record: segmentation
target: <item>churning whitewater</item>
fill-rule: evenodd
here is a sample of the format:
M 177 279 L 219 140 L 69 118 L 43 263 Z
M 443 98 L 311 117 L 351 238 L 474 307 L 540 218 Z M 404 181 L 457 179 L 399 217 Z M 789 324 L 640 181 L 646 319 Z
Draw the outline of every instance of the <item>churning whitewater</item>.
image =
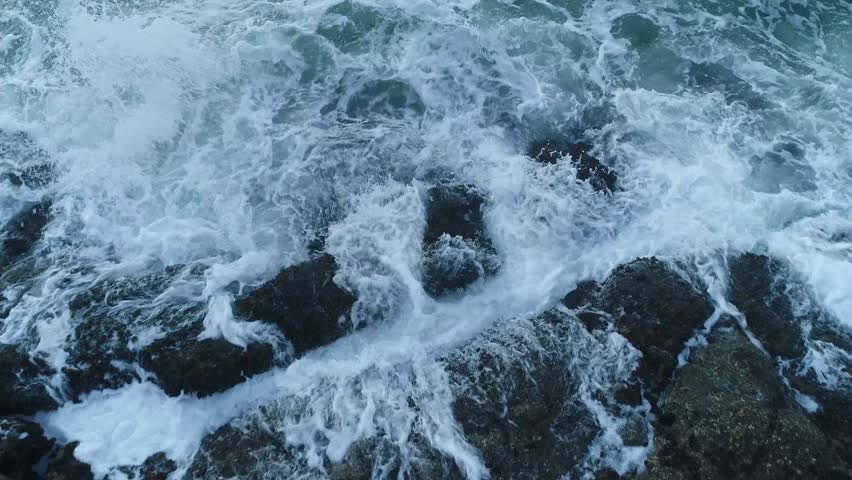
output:
M 852 4 L 844 0 L 631 0 L 0 0 L 0 227 L 0 371 L 0 432 L 30 432 L 0 435 L 0 463 L 31 459 L 0 477 L 69 479 L 342 479 L 757 478 L 715 464 L 698 418 L 688 449 L 679 429 L 705 395 L 691 396 L 705 371 L 730 372 L 728 390 L 758 384 L 756 398 L 773 398 L 771 418 L 767 439 L 794 432 L 798 447 L 770 443 L 718 449 L 745 461 L 826 442 L 822 452 L 852 444 L 852 187 Z M 785 452 L 791 470 L 851 478 L 843 453 L 803 466 Z M 683 478 L 663 468 L 680 469 L 678 447 L 696 458 Z M 697 406 L 720 419 L 737 406 Z M 652 317 L 655 327 L 640 332 L 635 325 Z M 22 444 L 42 434 L 43 447 Z

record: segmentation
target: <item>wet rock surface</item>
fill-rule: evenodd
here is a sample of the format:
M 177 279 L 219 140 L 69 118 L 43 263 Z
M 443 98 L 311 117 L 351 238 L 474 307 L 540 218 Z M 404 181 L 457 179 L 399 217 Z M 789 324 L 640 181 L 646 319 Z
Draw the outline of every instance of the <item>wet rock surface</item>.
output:
M 58 405 L 47 390 L 45 377 L 53 373 L 46 363 L 40 359 L 31 357 L 13 345 L 0 344 L 0 416 L 17 414 L 26 415 L 32 414 L 42 410 L 49 410 L 54 408 Z
M 270 466 L 279 465 L 278 478 L 287 478 L 287 465 L 294 460 L 284 442 L 283 437 L 256 424 L 240 425 L 235 424 L 221 427 L 206 437 L 188 470 L 186 478 L 199 480 L 217 478 L 264 479 L 264 473 Z
M 276 325 L 292 344 L 297 356 L 317 347 L 325 345 L 347 334 L 351 328 L 350 313 L 356 299 L 352 293 L 336 284 L 334 280 L 337 270 L 337 265 L 333 255 L 323 254 L 311 260 L 285 269 L 275 278 L 236 302 L 234 308 L 235 314 L 244 318 L 263 321 Z
M 0 418 L 0 479 L 8 478 L 12 480 L 26 480 L 38 478 L 33 469 L 37 462 L 49 452 L 53 446 L 53 441 L 46 438 L 42 429 L 38 424 L 27 420 L 14 418 Z
M 804 344 L 800 325 L 794 315 L 791 301 L 786 292 L 787 287 L 784 277 L 786 269 L 780 262 L 763 255 L 745 253 L 735 259 L 731 264 L 730 276 L 731 286 L 731 302 L 744 314 L 750 329 L 772 355 L 788 358 L 796 358 L 804 354 Z
M 602 478 L 634 478 L 638 474 L 614 469 L 590 459 L 591 448 L 606 435 L 598 413 L 589 410 L 589 399 L 618 421 L 617 433 L 624 447 L 645 448 L 653 431 L 653 448 L 640 479 L 852 478 L 848 459 L 850 395 L 843 389 L 831 389 L 802 367 L 803 353 L 786 366 L 751 343 L 734 320 L 724 316 L 702 342 L 697 335 L 715 308 L 701 288 L 676 266 L 652 257 L 638 259 L 615 268 L 604 282 L 583 281 L 563 299 L 565 307 L 525 319 L 503 322 L 444 356 L 443 363 L 453 395 L 451 410 L 461 430 L 494 479 L 555 479 L 570 475 Z M 454 460 L 441 454 L 415 432 L 405 445 L 418 451 L 403 458 L 398 446 L 381 435 L 354 443 L 339 464 L 325 460 L 324 471 L 305 465 L 303 453 L 286 444 L 283 434 L 269 429 L 264 421 L 237 422 L 209 435 L 192 465 L 190 478 L 259 478 L 276 468 L 275 479 L 298 474 L 338 480 L 396 478 L 402 471 L 405 479 L 465 478 Z M 775 281 L 774 261 L 750 255 L 732 264 L 732 298 L 741 300 L 737 288 L 750 292 L 745 300 L 762 300 L 742 311 L 764 314 L 766 309 L 787 313 L 790 301 L 782 284 Z M 852 337 L 828 324 L 814 321 L 809 339 L 847 351 L 852 345 Z M 602 360 L 603 342 L 624 338 L 641 353 L 641 359 L 620 353 Z M 812 396 L 820 408 L 810 413 L 796 397 L 797 391 Z M 613 377 L 580 378 L 576 372 L 588 372 L 591 364 Z M 685 366 L 676 367 L 687 341 L 697 337 Z M 759 326 L 753 333 L 766 345 L 775 345 Z M 797 327 L 789 332 L 802 342 L 802 329 Z M 772 303 L 775 294 L 784 296 L 788 302 Z
M 603 164 L 591 154 L 592 145 L 581 142 L 573 143 L 556 140 L 544 140 L 532 144 L 529 148 L 527 155 L 538 162 L 546 164 L 554 164 L 566 158 L 570 159 L 577 169 L 577 179 L 581 181 L 588 181 L 595 191 L 607 191 L 612 192 L 616 189 L 617 174 L 611 169 Z
M 840 327 L 835 319 L 828 318 L 812 320 L 809 333 L 809 352 L 799 359 L 794 360 L 784 372 L 785 376 L 796 391 L 807 396 L 817 404 L 817 410 L 811 414 L 813 421 L 834 440 L 842 451 L 852 451 L 852 376 L 852 334 Z M 827 361 L 819 362 L 820 356 Z
M 495 274 L 499 266 L 499 260 L 491 241 L 487 234 L 483 215 L 486 198 L 472 185 L 435 186 L 428 191 L 426 201 L 426 228 L 423 239 L 423 286 L 427 293 L 434 297 L 438 297 L 463 290 L 480 279 Z
M 31 251 L 42 236 L 45 228 L 50 221 L 51 217 L 50 211 L 52 204 L 48 199 L 27 207 L 10 219 L 0 232 L 0 238 L 2 242 L 0 246 L 0 269 L 3 269 Z
M 72 442 L 58 449 L 50 455 L 46 472 L 42 478 L 45 480 L 94 480 L 94 476 L 89 465 L 79 461 L 73 454 L 80 442 Z
M 398 478 L 402 469 L 399 448 L 385 438 L 358 441 L 350 447 L 342 461 L 338 463 L 327 462 L 326 468 L 329 480 L 369 480 L 373 478 L 385 478 L 394 479 Z M 439 452 L 429 446 L 423 438 L 417 436 L 409 440 L 409 448 L 413 451 L 402 477 L 411 480 L 427 480 L 432 479 L 461 480 L 465 478 L 453 460 L 444 456 Z
M 67 385 L 73 397 L 78 398 L 82 395 L 91 391 L 110 388 L 114 389 L 132 381 L 135 375 L 132 365 L 135 355 L 129 348 L 130 334 L 128 326 L 122 323 L 113 323 L 110 319 L 94 316 L 83 319 L 76 327 L 73 339 L 74 345 L 70 349 L 67 363 L 63 370 Z
M 147 458 L 139 470 L 140 477 L 144 480 L 166 480 L 171 473 L 177 470 L 177 464 L 172 460 L 167 457 L 164 453 L 160 452 Z
M 53 176 L 53 170 L 50 166 L 48 154 L 37 145 L 33 138 L 24 132 L 19 132 L 0 130 L 0 183 L 5 181 L 15 187 L 23 186 L 33 189 L 41 187 L 49 183 Z
M 782 382 L 772 361 L 751 343 L 746 336 L 733 328 L 724 328 L 711 335 L 707 347 L 694 352 L 688 365 L 681 369 L 667 392 L 657 424 L 656 450 L 647 463 L 647 470 L 640 478 L 657 479 L 701 478 L 705 479 L 850 478 L 850 467 L 842 450 L 837 449 L 830 436 L 818 428 L 794 400 Z
M 204 306 L 196 303 L 178 300 L 153 307 L 147 306 L 143 301 L 156 297 L 181 272 L 181 268 L 171 268 L 162 274 L 103 282 L 71 301 L 71 310 L 79 320 L 69 344 L 68 366 L 63 370 L 72 395 L 77 398 L 90 391 L 108 388 L 117 388 L 137 378 L 137 365 L 154 374 L 156 382 L 170 395 L 178 395 L 182 392 L 204 396 L 223 391 L 256 374 L 273 368 L 274 350 L 272 345 L 256 342 L 241 348 L 222 339 L 198 339 L 203 330 Z
M 274 362 L 274 351 L 272 345 L 264 343 L 250 343 L 244 349 L 223 339 L 197 339 L 202 330 L 197 327 L 182 329 L 152 343 L 141 352 L 140 364 L 146 369 L 156 374 L 158 383 L 168 395 L 176 396 L 183 392 L 205 396 L 226 390 L 244 381 L 248 378 L 271 369 Z
M 606 327 L 606 317 L 610 318 L 616 330 L 644 354 L 637 373 L 651 392 L 662 392 L 677 366 L 677 356 L 684 349 L 684 344 L 715 310 L 706 295 L 685 278 L 658 259 L 652 257 L 638 259 L 616 268 L 602 285 L 592 282 L 583 282 L 562 300 L 568 308 L 578 309 L 578 317 L 591 329 L 601 329 Z
M 525 323 L 527 328 L 473 342 L 448 358 L 447 367 L 455 396 L 453 412 L 470 444 L 478 450 L 494 479 L 556 479 L 569 472 L 581 462 L 599 429 L 592 415 L 579 399 L 578 381 L 566 370 L 567 359 L 560 345 L 560 336 L 569 337 L 568 318 L 553 311 Z

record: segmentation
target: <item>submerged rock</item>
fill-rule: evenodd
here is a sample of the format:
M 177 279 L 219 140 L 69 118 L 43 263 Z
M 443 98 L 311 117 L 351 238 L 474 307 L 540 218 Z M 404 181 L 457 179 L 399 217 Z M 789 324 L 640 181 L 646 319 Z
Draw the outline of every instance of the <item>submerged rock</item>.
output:
M 622 38 L 628 40 L 631 44 L 633 48 L 641 48 L 655 43 L 661 32 L 661 27 L 654 23 L 650 18 L 636 13 L 630 13 L 617 18 L 613 22 L 611 30 L 612 35 L 616 38 Z
M 803 145 L 794 141 L 787 141 L 775 144 L 771 150 L 760 156 L 754 156 L 750 159 L 751 169 L 748 182 L 749 186 L 756 191 L 767 193 L 776 194 L 784 190 L 795 192 L 802 192 L 813 191 L 817 189 L 815 181 L 817 173 L 807 162 Z
M 754 110 L 764 109 L 769 106 L 767 101 L 755 91 L 751 84 L 738 76 L 730 69 L 720 64 L 711 62 L 690 62 L 684 72 L 684 76 L 687 86 L 705 92 L 720 92 L 725 98 L 728 103 L 740 103 Z
M 601 163 L 598 159 L 591 155 L 592 146 L 582 142 L 570 143 L 554 140 L 546 140 L 533 143 L 530 147 L 527 155 L 538 162 L 548 164 L 554 164 L 567 157 L 577 167 L 577 180 L 589 182 L 595 191 L 606 191 L 613 192 L 616 186 L 617 176 L 613 170 Z
M 0 174 L 0 181 L 4 180 L 8 182 L 12 185 L 18 187 L 24 186 L 33 189 L 43 187 L 49 183 L 53 176 L 53 170 L 47 164 L 30 166 L 17 171 Z
M 51 450 L 54 442 L 46 438 L 42 429 L 39 425 L 28 420 L 13 418 L 0 418 L 0 479 L 21 480 L 37 479 L 34 469 L 35 465 Z
M 694 352 L 688 364 L 680 370 L 667 392 L 657 424 L 656 450 L 647 462 L 647 470 L 640 478 L 653 479 L 699 478 L 706 479 L 775 479 L 850 478 L 850 467 L 842 451 L 834 449 L 830 438 L 814 424 L 789 395 L 782 382 L 773 363 L 741 333 L 730 327 L 710 335 L 708 346 Z
M 570 308 L 579 309 L 578 316 L 588 325 L 604 325 L 600 312 L 607 314 L 614 323 L 615 329 L 643 354 L 638 373 L 650 392 L 660 392 L 664 389 L 677 365 L 677 357 L 684 347 L 685 343 L 710 316 L 715 311 L 706 294 L 697 290 L 691 283 L 655 257 L 639 259 L 617 267 L 601 286 L 591 282 L 582 282 L 576 290 L 568 294 L 562 302 Z
M 423 286 L 426 292 L 436 298 L 454 292 L 462 290 L 480 279 L 495 274 L 500 265 L 492 243 L 485 230 L 483 211 L 486 198 L 471 185 L 435 186 L 427 193 L 426 214 L 426 228 L 423 239 Z
M 763 255 L 745 253 L 733 260 L 730 265 L 731 301 L 744 315 L 750 329 L 772 355 L 787 358 L 798 358 L 804 353 L 804 343 L 801 328 L 794 314 L 791 302 L 786 292 L 787 287 L 785 279 L 786 269 L 780 262 Z
M 8 171 L 0 172 L 0 183 L 6 181 L 15 186 L 25 186 L 32 189 L 42 187 L 48 183 L 53 176 L 53 170 L 49 163 L 48 154 L 37 145 L 33 138 L 23 132 L 11 132 L 0 130 L 0 167 L 5 162 L 11 167 Z
M 44 377 L 54 372 L 39 358 L 33 358 L 17 349 L 14 345 L 0 344 L 0 416 L 17 414 L 30 415 L 42 410 L 49 410 L 57 407 L 57 403 L 48 392 Z
M 552 312 L 518 324 L 521 328 L 484 337 L 459 350 L 446 360 L 454 395 L 453 412 L 469 443 L 478 450 L 493 479 L 556 479 L 571 473 L 586 455 L 590 444 L 599 433 L 599 428 L 592 414 L 579 399 L 579 386 L 566 367 L 571 362 L 562 343 L 573 337 L 568 324 L 570 318 Z
M 338 286 L 333 280 L 338 268 L 334 256 L 323 254 L 311 260 L 285 269 L 274 278 L 244 298 L 237 301 L 234 308 L 236 315 L 273 324 L 277 326 L 291 343 L 297 356 L 315 348 L 328 344 L 345 335 L 351 328 L 350 312 L 356 300 L 355 296 L 347 290 Z
M 10 219 L 1 232 L 2 240 L 0 247 L 0 269 L 10 265 L 19 258 L 29 253 L 41 238 L 44 230 L 51 218 L 50 211 L 52 203 L 47 200 L 28 207 Z
M 60 448 L 50 455 L 46 473 L 43 477 L 44 480 L 93 480 L 94 476 L 89 465 L 76 459 L 74 452 L 80 442 L 72 442 Z

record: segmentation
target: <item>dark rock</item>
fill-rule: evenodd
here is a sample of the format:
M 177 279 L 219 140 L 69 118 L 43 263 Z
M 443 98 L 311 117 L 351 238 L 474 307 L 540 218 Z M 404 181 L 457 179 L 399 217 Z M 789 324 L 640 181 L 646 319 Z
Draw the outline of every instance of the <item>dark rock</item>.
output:
M 648 446 L 649 423 L 643 415 L 637 412 L 632 412 L 626 416 L 624 425 L 620 428 L 619 433 L 623 441 L 625 446 Z
M 775 479 L 850 478 L 850 466 L 842 452 L 833 448 L 831 439 L 818 429 L 791 398 L 777 374 L 774 364 L 741 333 L 732 329 L 724 329 L 710 335 L 708 347 L 694 351 L 689 364 L 681 369 L 667 392 L 657 426 L 656 449 L 647 462 L 647 469 L 641 478 L 650 479 L 696 478 L 709 479 Z
M 427 293 L 434 297 L 438 297 L 464 289 L 481 278 L 493 275 L 499 267 L 499 261 L 491 241 L 486 234 L 483 213 L 485 197 L 472 186 L 468 185 L 435 186 L 427 193 L 426 214 L 426 228 L 423 239 L 423 286 Z
M 788 358 L 798 358 L 805 352 L 800 325 L 794 315 L 791 302 L 786 293 L 785 276 L 787 272 L 784 266 L 779 262 L 766 256 L 749 253 L 744 253 L 730 263 L 731 301 L 745 316 L 750 329 L 772 355 Z
M 254 425 L 243 427 L 227 425 L 218 429 L 205 438 L 191 465 L 185 478 L 201 480 L 222 478 L 259 479 L 264 478 L 263 468 L 273 465 L 278 465 L 279 478 L 287 478 L 285 464 L 292 462 L 292 456 L 285 444 L 282 436 Z
M 46 473 L 43 478 L 45 480 L 93 480 L 94 478 L 90 466 L 76 459 L 74 455 L 74 451 L 80 442 L 72 442 L 55 451 L 50 457 Z
M 263 343 L 250 343 L 245 349 L 221 339 L 197 339 L 203 330 L 204 306 L 188 299 L 162 304 L 153 301 L 162 293 L 177 276 L 187 272 L 181 267 L 173 267 L 160 274 L 102 282 L 71 301 L 70 306 L 75 318 L 80 319 L 69 342 L 68 366 L 63 370 L 70 391 L 75 398 L 94 390 L 117 388 L 137 378 L 136 364 L 154 374 L 157 382 L 166 393 L 176 396 L 182 392 L 204 396 L 223 391 L 243 381 L 248 377 L 273 368 L 274 346 Z M 153 329 L 161 331 L 157 339 L 142 342 L 138 335 Z
M 705 294 L 695 289 L 689 282 L 655 257 L 639 259 L 617 267 L 603 284 L 595 302 L 595 307 L 607 312 L 613 317 L 617 331 L 628 339 L 643 355 L 638 372 L 651 392 L 661 392 L 669 380 L 677 364 L 677 356 L 684 349 L 684 344 L 715 310 Z
M 274 353 L 272 345 L 261 343 L 251 343 L 245 349 L 230 343 L 223 339 L 210 339 L 198 340 L 201 328 L 186 328 L 172 333 L 161 339 L 155 341 L 141 352 L 140 365 L 157 375 L 157 382 L 168 395 L 175 396 L 183 392 L 205 396 L 226 390 L 242 382 L 247 378 L 271 369 L 273 365 Z
M 2 248 L 0 248 L 0 268 L 4 267 L 30 252 L 35 245 L 41 238 L 44 230 L 51 218 L 50 214 L 51 202 L 47 200 L 28 207 L 9 220 L 2 232 Z
M 164 453 L 160 452 L 149 457 L 142 465 L 139 471 L 140 477 L 141 480 L 167 480 L 168 476 L 177 469 L 177 464 L 172 460 L 167 457 Z
M 443 235 L 456 236 L 470 240 L 485 239 L 485 225 L 483 216 L 486 199 L 473 185 L 454 185 L 433 187 L 429 190 L 426 206 L 426 229 L 423 240 L 424 244 L 430 244 L 439 240 Z
M 480 279 L 493 275 L 499 269 L 499 261 L 494 250 L 490 245 L 475 241 L 466 240 L 459 237 L 451 237 L 447 236 L 426 247 L 422 265 L 423 287 L 428 294 L 434 297 L 439 297 L 463 290 Z
M 572 471 L 581 461 L 599 430 L 592 415 L 579 400 L 577 387 L 565 368 L 564 349 L 554 343 L 571 337 L 564 329 L 570 319 L 553 312 L 527 322 L 529 330 L 498 333 L 473 342 L 448 358 L 447 366 L 454 395 L 453 412 L 470 444 L 478 449 L 493 479 L 557 479 Z
M 237 301 L 234 309 L 236 315 L 277 325 L 287 338 L 292 343 L 297 357 L 314 348 L 328 344 L 345 335 L 351 327 L 349 316 L 356 299 L 353 294 L 335 284 L 334 277 L 338 268 L 334 257 L 324 254 L 304 263 L 287 268 L 274 278 L 244 298 Z
M 595 302 L 597 294 L 600 290 L 600 285 L 594 281 L 583 281 L 578 283 L 576 288 L 565 296 L 562 301 L 564 305 L 570 309 L 576 309 L 590 305 Z
M 597 472 L 595 476 L 595 480 L 618 480 L 625 477 L 620 476 L 614 469 L 609 468 L 605 468 Z
M 52 398 L 47 389 L 43 377 L 54 373 L 41 359 L 33 358 L 26 354 L 19 351 L 14 345 L 0 344 L 0 415 L 22 414 L 27 415 L 36 413 L 37 411 L 55 409 L 58 403 Z
M 583 142 L 571 143 L 554 140 L 548 140 L 533 143 L 528 150 L 528 156 L 541 163 L 550 164 L 555 164 L 567 156 L 577 168 L 577 178 L 581 181 L 588 181 L 595 191 L 606 191 L 613 192 L 616 186 L 617 176 L 613 170 L 601 163 L 598 159 L 591 155 L 592 146 Z
M 53 441 L 46 438 L 42 429 L 38 424 L 27 420 L 15 418 L 1 418 L 0 423 L 0 478 L 7 477 L 12 480 L 26 480 L 38 478 L 33 470 L 40 459 L 50 451 L 53 445 Z
M 73 338 L 73 348 L 69 349 L 69 354 L 66 365 L 63 370 L 68 388 L 75 399 L 79 399 L 81 395 L 96 390 L 117 388 L 132 381 L 136 375 L 132 365 L 136 354 L 128 347 L 131 337 L 130 328 L 119 319 L 94 315 L 84 319 L 76 326 Z
M 341 462 L 336 464 L 327 461 L 326 469 L 330 480 L 370 480 L 374 478 L 385 478 L 394 479 L 399 478 L 402 470 L 402 478 L 409 480 L 429 480 L 434 479 L 463 480 L 464 476 L 453 461 L 427 445 L 426 439 L 416 436 L 408 440 L 409 456 L 406 462 L 401 461 L 401 455 L 398 447 L 385 438 L 362 440 L 352 445 Z
M 615 391 L 614 396 L 615 400 L 622 405 L 633 406 L 640 406 L 643 402 L 643 395 L 641 382 L 636 381 L 631 381 Z
M 602 315 L 599 313 L 591 311 L 585 311 L 577 313 L 577 317 L 590 332 L 597 330 L 607 330 L 610 324 L 606 316 Z
M 827 385 L 820 382 L 814 370 L 810 368 L 805 358 L 792 361 L 791 366 L 784 371 L 792 387 L 802 394 L 806 395 L 818 403 L 818 410 L 811 415 L 814 421 L 838 446 L 841 451 L 852 451 L 852 386 L 841 381 L 836 383 L 829 381 Z M 810 334 L 811 348 L 823 355 L 832 350 L 843 352 L 852 352 L 852 336 L 835 323 L 835 320 L 828 318 L 814 322 Z M 839 376 L 852 374 L 852 358 L 842 354 L 829 355 L 824 356 L 824 361 L 840 371 Z

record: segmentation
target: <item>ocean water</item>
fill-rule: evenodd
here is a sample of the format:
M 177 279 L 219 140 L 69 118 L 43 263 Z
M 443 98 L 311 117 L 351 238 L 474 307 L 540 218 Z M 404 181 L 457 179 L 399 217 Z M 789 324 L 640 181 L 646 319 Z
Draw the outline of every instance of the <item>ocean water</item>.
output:
M 263 403 L 281 401 L 281 432 L 304 449 L 307 465 L 340 459 L 353 441 L 383 432 L 404 439 L 415 423 L 436 448 L 454 457 L 470 478 L 484 478 L 485 469 L 455 426 L 449 407 L 452 397 L 438 358 L 504 319 L 527 317 L 551 308 L 582 279 L 601 279 L 618 264 L 646 254 L 683 262 L 697 271 L 721 312 L 730 308 L 724 297 L 726 257 L 745 250 L 769 253 L 788 262 L 821 308 L 843 328 L 852 328 L 852 5 L 848 1 L 606 0 L 0 0 L 0 153 L 0 224 L 43 195 L 53 197 L 53 218 L 35 255 L 45 260 L 24 279 L 1 286 L 14 304 L 0 327 L 0 342 L 21 344 L 61 369 L 72 346 L 66 339 L 75 324 L 67 302 L 101 279 L 157 273 L 167 266 L 192 265 L 204 273 L 180 288 L 207 306 L 206 333 L 238 344 L 269 333 L 231 314 L 233 295 L 273 277 L 282 268 L 308 259 L 310 242 L 327 231 L 326 246 L 342 266 L 338 281 L 360 293 L 353 321 L 366 327 L 297 361 L 210 398 L 169 398 L 150 382 L 102 392 L 38 417 L 51 436 L 81 443 L 76 453 L 99 474 L 122 479 L 118 466 L 136 465 L 161 450 L 185 468 L 206 433 Z M 476 184 L 489 195 L 485 222 L 503 263 L 497 276 L 450 300 L 436 301 L 425 294 L 419 280 L 425 192 L 435 182 L 447 178 Z M 530 142 L 560 136 L 593 143 L 595 155 L 619 174 L 618 191 L 608 196 L 574 180 L 571 164 L 539 165 L 524 156 Z M 622 470 L 638 467 L 647 452 L 625 449 L 604 434 L 591 455 Z M 603 374 L 594 368 L 633 354 L 614 339 L 584 363 L 590 382 Z M 844 372 L 832 367 L 831 351 L 808 355 L 827 383 L 850 383 Z M 48 165 L 51 181 L 16 186 L 3 174 Z M 429 415 L 422 419 L 406 405 L 412 396 Z M 299 415 L 288 415 L 285 406 L 300 398 Z

